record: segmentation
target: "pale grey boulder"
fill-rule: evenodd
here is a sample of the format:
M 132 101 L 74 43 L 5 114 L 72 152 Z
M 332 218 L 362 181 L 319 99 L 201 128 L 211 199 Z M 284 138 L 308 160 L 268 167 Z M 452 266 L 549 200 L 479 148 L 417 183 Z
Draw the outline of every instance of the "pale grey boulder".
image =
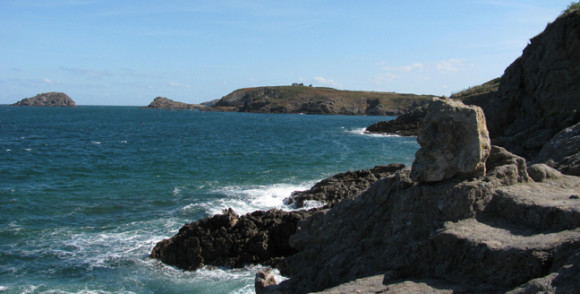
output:
M 447 99 L 434 99 L 429 108 L 423 122 L 423 127 L 420 131 L 417 140 L 421 146 L 412 165 L 411 177 L 414 181 L 423 182 L 436 182 L 457 176 L 463 178 L 481 177 L 485 175 L 485 162 L 490 153 L 491 145 L 483 111 L 478 106 L 468 106 L 459 101 Z

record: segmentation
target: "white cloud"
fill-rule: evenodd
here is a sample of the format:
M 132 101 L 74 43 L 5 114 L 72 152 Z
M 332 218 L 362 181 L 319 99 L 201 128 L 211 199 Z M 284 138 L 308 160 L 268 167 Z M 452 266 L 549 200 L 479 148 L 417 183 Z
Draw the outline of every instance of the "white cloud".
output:
M 384 74 L 379 74 L 373 77 L 372 80 L 374 83 L 378 84 L 382 84 L 393 80 L 398 78 L 399 76 L 395 74 L 391 73 L 382 73 Z
M 442 60 L 437 63 L 437 70 L 443 74 L 451 72 L 456 72 L 462 70 L 464 67 L 464 59 L 453 58 L 453 59 Z
M 424 68 L 424 65 L 421 63 L 414 63 L 410 65 L 407 65 L 393 67 L 387 66 L 383 67 L 383 69 L 389 71 L 408 72 L 414 70 L 420 70 Z
M 336 81 L 329 79 L 327 79 L 323 77 L 314 77 L 314 80 L 319 83 L 323 85 L 326 85 L 335 86 L 335 87 L 339 85 Z
M 48 84 L 54 84 L 54 81 L 51 80 L 47 78 L 44 78 L 43 81 L 44 82 Z
M 188 84 L 183 84 L 178 82 L 174 82 L 170 81 L 169 84 L 169 86 L 174 87 L 180 87 L 189 88 L 192 86 Z

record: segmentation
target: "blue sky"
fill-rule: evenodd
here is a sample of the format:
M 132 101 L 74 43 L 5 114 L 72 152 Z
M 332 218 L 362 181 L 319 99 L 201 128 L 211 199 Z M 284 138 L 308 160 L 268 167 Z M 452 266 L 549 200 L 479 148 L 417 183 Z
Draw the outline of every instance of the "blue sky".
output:
M 487 81 L 501 75 L 507 66 L 520 55 L 530 38 L 538 34 L 563 11 L 572 0 L 503 1 L 495 0 L 467 1 L 364 1 L 297 0 L 287 1 L 220 0 L 200 1 L 169 0 L 165 1 L 43 0 L 0 0 L 0 104 L 11 104 L 23 98 L 49 91 L 61 91 L 68 94 L 80 105 L 148 105 L 157 95 L 189 103 L 199 103 L 219 98 L 238 88 L 258 86 L 288 85 L 294 82 L 352 90 L 388 91 L 423 94 L 446 95 Z

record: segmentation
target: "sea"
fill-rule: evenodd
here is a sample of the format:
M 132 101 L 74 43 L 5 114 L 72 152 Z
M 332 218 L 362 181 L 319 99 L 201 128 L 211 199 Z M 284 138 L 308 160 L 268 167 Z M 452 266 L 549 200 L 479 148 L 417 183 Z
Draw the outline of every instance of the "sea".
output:
M 157 242 L 175 235 L 181 226 L 219 213 L 230 207 L 240 214 L 275 208 L 293 210 L 282 201 L 294 191 L 308 189 L 318 181 L 338 173 L 370 168 L 391 163 L 411 163 L 418 148 L 416 138 L 365 134 L 364 127 L 395 117 L 322 115 L 234 113 L 165 110 L 115 106 L 82 106 L 70 108 L 12 107 L 0 105 L 0 293 L 254 293 L 254 276 L 261 265 L 249 265 L 242 269 L 206 268 L 195 271 L 182 271 L 148 257 Z M 278 280 L 286 279 L 278 274 Z

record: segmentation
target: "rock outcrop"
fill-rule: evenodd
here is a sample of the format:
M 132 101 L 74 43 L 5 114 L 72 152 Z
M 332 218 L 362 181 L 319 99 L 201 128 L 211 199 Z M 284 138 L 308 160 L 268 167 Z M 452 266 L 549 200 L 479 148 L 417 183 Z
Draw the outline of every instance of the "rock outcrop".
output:
M 30 98 L 25 98 L 14 104 L 11 106 L 27 106 L 50 107 L 75 107 L 76 105 L 75 101 L 66 94 L 61 92 L 49 92 L 47 93 L 42 93 Z
M 548 164 L 565 173 L 578 175 L 576 157 L 562 156 L 555 158 L 546 155 L 546 151 L 539 155 L 542 149 L 550 149 L 550 146 L 544 146 L 550 141 L 558 140 L 558 133 L 580 122 L 580 50 L 580 9 L 570 9 L 547 26 L 544 32 L 531 39 L 530 43 L 523 51 L 522 56 L 515 60 L 505 71 L 500 79 L 495 79 L 480 86 L 452 95 L 454 99 L 462 100 L 465 104 L 481 106 L 484 111 L 492 144 L 504 147 L 511 152 L 521 156 L 530 161 L 537 162 L 544 160 L 553 160 Z M 571 154 L 580 152 L 580 144 L 574 146 L 568 145 L 575 150 Z M 397 130 L 390 130 L 392 134 Z
M 531 39 L 530 44 L 523 50 L 523 54 L 508 67 L 501 78 L 498 93 L 491 98 L 481 104 L 488 120 L 488 128 L 494 144 L 502 146 L 514 153 L 529 159 L 533 158 L 552 137 L 562 130 L 580 122 L 580 58 L 580 10 L 576 9 L 565 13 L 547 26 L 544 32 Z
M 410 106 L 424 104 L 434 96 L 423 95 L 403 94 L 388 92 L 347 91 L 321 87 L 311 87 L 299 85 L 283 86 L 262 87 L 239 89 L 225 96 L 220 100 L 213 104 L 212 110 L 267 113 L 295 113 L 320 114 L 367 115 L 399 115 Z
M 412 109 L 397 117 L 396 119 L 387 121 L 382 121 L 372 125 L 366 128 L 365 132 L 373 134 L 387 134 L 403 136 L 417 136 L 419 132 L 419 128 L 421 120 L 423 119 L 426 113 L 426 106 L 420 106 Z
M 403 164 L 391 164 L 386 166 L 377 166 L 369 170 L 350 171 L 332 176 L 317 183 L 311 188 L 305 191 L 296 191 L 292 193 L 290 197 L 284 200 L 285 204 L 289 205 L 293 205 L 297 208 L 301 208 L 308 207 L 309 202 L 316 206 L 324 205 L 327 209 L 346 198 L 356 196 L 366 189 L 378 180 L 392 174 L 406 166 Z
M 419 182 L 434 182 L 458 176 L 465 178 L 480 177 L 485 174 L 485 162 L 490 153 L 491 146 L 485 118 L 482 110 L 476 106 L 467 106 L 459 101 L 448 99 L 436 99 L 430 104 L 423 122 L 423 126 L 420 131 L 417 140 L 421 147 L 417 152 L 415 160 L 412 167 L 411 178 Z
M 184 225 L 174 237 L 160 241 L 152 250 L 151 257 L 158 259 L 165 263 L 186 270 L 196 270 L 206 265 L 211 266 L 220 266 L 232 268 L 240 268 L 250 264 L 259 264 L 277 266 L 287 256 L 297 251 L 290 247 L 288 240 L 290 236 L 295 233 L 297 222 L 309 216 L 315 211 L 296 211 L 288 212 L 280 210 L 258 211 L 242 216 L 237 215 L 232 209 L 228 209 L 222 214 Z
M 181 102 L 174 101 L 165 97 L 157 97 L 145 108 L 167 109 L 203 109 L 207 107 L 203 105 L 193 104 L 189 104 Z
M 579 282 L 570 272 L 578 273 L 579 264 L 573 258 L 580 248 L 580 201 L 577 196 L 580 192 L 580 178 L 564 175 L 551 179 L 546 178 L 541 182 L 534 182 L 527 174 L 525 159 L 512 154 L 500 147 L 493 147 L 487 165 L 488 170 L 485 178 L 469 180 L 452 179 L 431 183 L 417 183 L 410 178 L 410 169 L 406 168 L 380 180 L 356 198 L 347 198 L 330 209 L 321 211 L 300 222 L 296 233 L 290 239 L 290 245 L 299 252 L 285 259 L 285 272 L 291 279 L 266 289 L 266 293 L 304 293 L 318 291 L 359 279 L 380 275 L 384 279 L 379 286 L 373 278 L 377 293 L 390 293 L 386 289 L 405 291 L 406 287 L 433 286 L 442 291 L 503 292 L 531 286 L 537 278 L 547 281 L 543 287 L 572 287 Z

